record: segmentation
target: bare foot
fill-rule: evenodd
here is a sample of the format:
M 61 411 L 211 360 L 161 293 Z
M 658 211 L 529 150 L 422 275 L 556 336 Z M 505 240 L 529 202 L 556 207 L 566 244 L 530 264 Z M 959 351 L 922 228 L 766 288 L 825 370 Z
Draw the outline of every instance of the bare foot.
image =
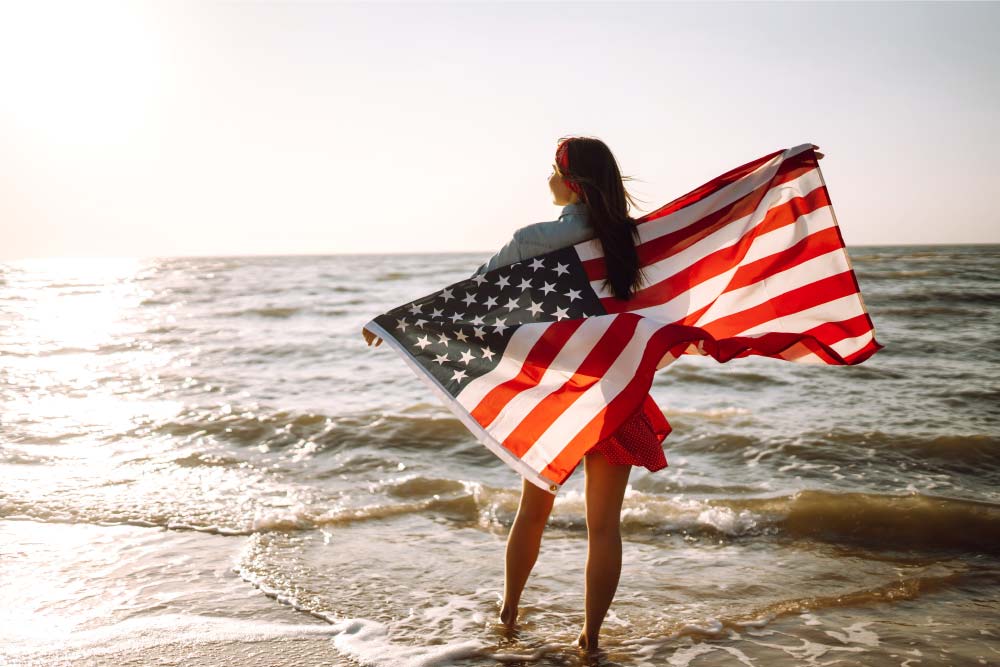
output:
M 586 632 L 582 632 L 579 636 L 577 641 L 579 648 L 589 651 L 595 651 L 598 647 L 596 637 L 593 641 L 587 636 Z
M 517 614 L 517 609 L 510 607 L 503 607 L 500 612 L 499 621 L 501 623 L 508 626 L 512 625 L 516 622 Z

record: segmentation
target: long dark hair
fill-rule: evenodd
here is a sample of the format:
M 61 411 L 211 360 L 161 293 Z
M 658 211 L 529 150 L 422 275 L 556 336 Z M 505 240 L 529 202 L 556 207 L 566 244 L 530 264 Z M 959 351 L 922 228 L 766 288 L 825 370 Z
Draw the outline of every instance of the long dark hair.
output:
M 607 272 L 604 287 L 609 288 L 618 299 L 628 300 L 644 283 L 636 247 L 639 236 L 635 221 L 629 214 L 630 207 L 637 207 L 634 199 L 625 189 L 622 175 L 615 158 L 605 143 L 596 137 L 561 137 L 557 151 L 557 165 L 560 148 L 565 151 L 565 168 L 560 163 L 560 170 L 564 180 L 576 185 L 589 214 L 588 219 L 602 245 Z

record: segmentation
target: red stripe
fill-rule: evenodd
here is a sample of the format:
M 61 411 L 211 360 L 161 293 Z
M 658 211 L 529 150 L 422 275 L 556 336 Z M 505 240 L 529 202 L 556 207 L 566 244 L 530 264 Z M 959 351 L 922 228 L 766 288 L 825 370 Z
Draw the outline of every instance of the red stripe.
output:
M 692 289 L 703 282 L 722 274 L 737 266 L 749 251 L 754 241 L 761 235 L 792 223 L 800 217 L 828 205 L 825 192 L 817 192 L 822 188 L 817 188 L 810 197 L 797 197 L 771 210 L 762 222 L 741 238 L 739 242 L 711 253 L 671 276 L 639 291 L 630 300 L 626 301 L 611 297 L 602 298 L 601 303 L 607 312 L 623 312 L 658 306 Z M 773 263 L 773 259 L 763 258 L 745 266 L 762 268 L 768 265 L 767 260 Z M 741 267 L 733 277 L 738 287 L 748 283 L 741 283 L 739 277 L 745 267 Z M 795 245 L 796 252 L 804 250 L 805 246 Z M 725 291 L 736 288 L 731 282 Z M 789 257 L 793 257 L 796 253 L 788 249 Z M 754 269 L 750 269 L 746 275 L 754 275 Z M 828 240 L 835 241 L 838 237 L 834 235 Z M 772 275 L 776 272 L 772 268 L 767 275 Z M 832 250 L 839 246 L 833 246 L 828 249 Z
M 876 342 L 874 338 L 860 350 L 845 357 L 845 363 L 851 365 L 855 365 L 863 362 L 884 346 Z
M 867 314 L 863 313 L 854 317 L 835 322 L 825 322 L 802 333 L 814 337 L 826 345 L 831 346 L 843 340 L 861 336 L 871 331 Z
M 789 316 L 806 309 L 852 294 L 856 294 L 854 282 L 851 275 L 851 271 L 847 270 L 788 291 L 756 306 L 726 316 L 701 326 L 716 339 L 728 338 L 766 322 L 785 316 Z
M 637 224 L 663 217 L 697 202 L 712 194 L 716 191 L 747 176 L 784 151 L 778 150 L 727 172 L 690 192 L 670 202 L 650 213 L 637 219 Z
M 760 223 L 755 228 L 759 234 L 765 234 L 796 222 L 801 216 L 810 214 L 831 204 L 826 187 L 822 185 L 805 194 L 794 197 L 784 204 L 771 208 Z
M 778 274 L 824 254 L 842 249 L 836 229 L 831 227 L 821 230 L 802 239 L 795 244 L 779 252 L 741 266 L 736 272 L 723 293 L 743 288 Z
M 562 320 L 551 323 L 527 355 L 517 376 L 491 389 L 471 412 L 472 417 L 484 427 L 488 426 L 513 397 L 522 391 L 537 385 L 545 371 L 570 337 L 583 323 L 585 319 Z
M 731 222 L 749 215 L 759 206 L 760 202 L 771 188 L 796 178 L 817 167 L 813 151 L 809 150 L 797 155 L 782 163 L 773 178 L 745 196 L 683 228 L 648 240 L 637 247 L 640 266 L 645 267 L 682 251 Z M 605 262 L 602 256 L 582 262 L 589 281 L 603 280 L 607 275 Z
M 845 250 L 845 257 L 847 257 L 848 264 L 851 269 L 851 277 L 854 282 L 855 287 L 860 302 L 874 337 L 874 324 L 870 317 L 865 306 L 863 297 L 861 293 L 861 289 L 856 276 L 850 264 L 850 259 Z M 856 358 L 858 360 L 847 362 L 851 364 L 860 363 L 883 347 L 882 345 L 877 343 L 873 338 L 874 346 L 863 358 Z M 846 247 L 839 224 L 833 225 L 837 232 L 842 246 Z M 831 203 L 831 214 L 836 222 L 836 216 Z M 819 178 L 823 179 L 821 173 Z
M 690 328 L 668 327 L 656 331 L 649 340 L 633 377 L 621 392 L 598 412 L 567 444 L 553 460 L 541 471 L 541 475 L 561 484 L 570 474 L 587 451 L 602 439 L 614 433 L 628 417 L 636 411 L 648 393 L 656 365 L 665 353 L 675 342 L 678 337 L 684 338 Z
M 673 325 L 658 330 L 649 341 L 633 378 L 620 393 L 579 431 L 540 474 L 558 484 L 562 484 L 587 451 L 601 440 L 617 430 L 627 417 L 636 410 L 643 394 L 648 392 L 658 362 L 667 353 L 679 355 L 692 344 L 701 343 L 704 352 L 721 363 L 753 353 L 775 358 L 801 347 L 816 354 L 830 363 L 843 364 L 858 364 L 882 347 L 873 341 L 860 351 L 844 358 L 810 334 L 775 332 L 756 337 L 715 338 L 702 328 Z M 838 322 L 844 334 L 860 334 L 867 330 L 861 316 Z M 810 330 L 822 335 L 829 335 L 823 330 L 832 323 L 825 323 Z
M 536 404 L 504 441 L 503 445 L 517 456 L 523 456 L 548 427 L 587 390 L 594 384 L 600 381 L 631 339 L 641 317 L 629 313 L 617 317 L 590 351 L 575 373 L 561 386 Z

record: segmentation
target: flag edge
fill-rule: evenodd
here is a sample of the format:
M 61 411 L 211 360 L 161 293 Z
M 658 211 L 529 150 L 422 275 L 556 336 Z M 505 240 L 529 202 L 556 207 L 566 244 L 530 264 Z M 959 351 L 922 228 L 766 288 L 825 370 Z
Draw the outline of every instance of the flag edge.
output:
M 379 336 L 395 350 L 403 360 L 420 379 L 425 382 L 445 405 L 469 430 L 477 439 L 516 472 L 536 486 L 555 496 L 562 486 L 546 478 L 513 455 L 491 436 L 447 390 L 415 360 L 405 347 L 374 320 L 370 320 L 363 328 Z

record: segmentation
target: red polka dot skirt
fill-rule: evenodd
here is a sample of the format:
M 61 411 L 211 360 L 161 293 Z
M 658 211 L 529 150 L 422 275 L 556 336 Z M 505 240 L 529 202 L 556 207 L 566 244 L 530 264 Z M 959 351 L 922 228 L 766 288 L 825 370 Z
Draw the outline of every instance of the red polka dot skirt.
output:
M 611 435 L 598 442 L 588 453 L 599 452 L 613 465 L 629 465 L 642 466 L 652 472 L 668 467 L 661 443 L 671 431 L 671 427 L 654 401 L 648 395 L 643 406 L 630 417 Z

